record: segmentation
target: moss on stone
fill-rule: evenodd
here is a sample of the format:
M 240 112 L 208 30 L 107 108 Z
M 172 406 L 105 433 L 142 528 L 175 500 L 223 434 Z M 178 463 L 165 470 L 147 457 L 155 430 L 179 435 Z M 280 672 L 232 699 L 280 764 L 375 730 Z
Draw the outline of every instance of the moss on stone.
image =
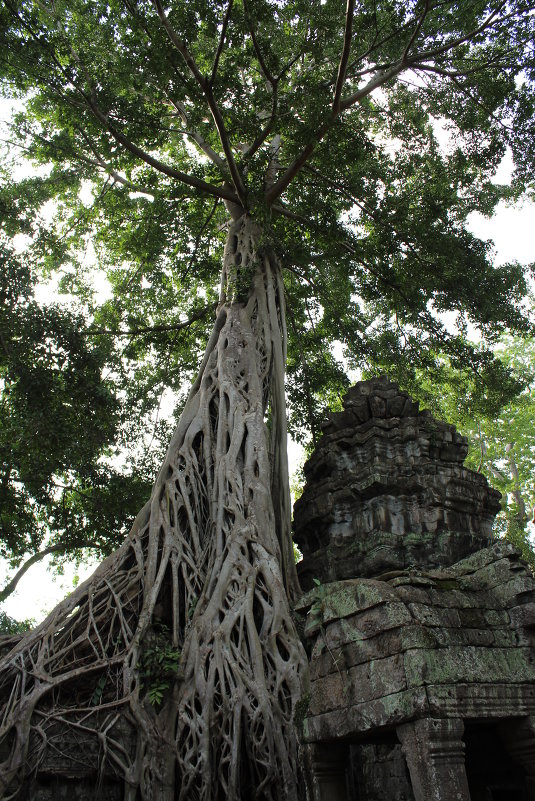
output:
M 441 591 L 458 590 L 460 587 L 458 579 L 443 579 L 441 580 L 435 580 L 434 585 L 434 589 Z
M 302 737 L 304 734 L 304 725 L 306 716 L 310 705 L 311 697 L 311 693 L 307 692 L 300 697 L 295 706 L 293 720 L 298 732 Z

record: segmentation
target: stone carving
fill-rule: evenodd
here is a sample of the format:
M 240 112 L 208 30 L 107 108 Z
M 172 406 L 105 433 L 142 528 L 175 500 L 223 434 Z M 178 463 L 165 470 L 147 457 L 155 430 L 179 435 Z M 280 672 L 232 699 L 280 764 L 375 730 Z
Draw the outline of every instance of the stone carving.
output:
M 305 558 L 300 566 L 300 580 L 304 589 L 311 589 L 313 576 L 324 582 L 356 577 L 370 577 L 413 566 L 432 568 L 450 565 L 491 542 L 493 519 L 499 509 L 500 494 L 489 487 L 485 477 L 463 467 L 468 444 L 453 426 L 435 419 L 385 377 L 357 384 L 344 398 L 344 411 L 330 414 L 318 447 L 305 466 L 306 487 L 294 510 L 294 537 Z
M 16 797 L 16 801 L 91 801 L 122 801 L 124 797 L 124 782 L 111 763 L 104 760 L 102 751 L 97 740 L 84 730 L 84 724 L 88 729 L 96 723 L 88 714 L 81 723 L 76 737 L 66 736 L 65 728 L 53 720 L 47 720 L 43 713 L 43 730 L 46 734 L 48 745 L 35 776 L 25 785 Z M 109 730 L 122 755 L 135 753 L 135 742 L 133 726 L 126 719 L 114 714 L 115 719 L 108 717 Z M 29 752 L 31 757 L 34 744 L 31 738 Z M 96 709 L 95 716 L 99 714 Z
M 304 632 L 310 653 L 311 693 L 302 733 L 307 745 L 317 801 L 535 801 L 535 579 L 515 548 L 505 541 L 492 541 L 491 530 L 500 497 L 481 476 L 463 467 L 467 442 L 451 426 L 423 413 L 396 385 L 381 379 L 357 384 L 346 397 L 343 412 L 331 415 L 322 440 L 304 469 L 308 483 L 295 511 L 295 533 L 304 557 L 300 570 L 302 583 L 312 588 L 298 602 L 296 614 L 307 614 Z

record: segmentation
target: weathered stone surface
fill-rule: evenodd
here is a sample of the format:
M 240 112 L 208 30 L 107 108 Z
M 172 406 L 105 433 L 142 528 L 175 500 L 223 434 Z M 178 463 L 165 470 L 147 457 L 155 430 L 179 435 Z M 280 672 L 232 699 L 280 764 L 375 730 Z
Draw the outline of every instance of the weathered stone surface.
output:
M 311 679 L 319 678 L 331 672 L 333 667 L 333 661 L 342 669 L 346 670 L 355 665 L 371 663 L 372 661 L 401 653 L 403 649 L 401 630 L 387 632 L 375 638 L 350 642 L 341 647 L 328 647 L 324 639 L 320 636 L 316 641 L 312 654 L 310 667 Z M 427 642 L 425 646 L 430 647 L 432 643 Z
M 301 602 L 302 612 L 314 606 L 323 617 L 313 641 L 311 664 L 312 694 L 304 731 L 309 739 L 373 736 L 394 726 L 433 716 L 499 720 L 535 711 L 535 651 L 532 641 L 525 641 L 535 625 L 535 594 L 531 603 L 517 604 L 518 591 L 531 584 L 531 576 L 515 550 L 498 543 L 446 569 L 395 571 L 383 581 L 364 579 L 326 584 L 307 594 Z M 373 799 L 372 788 L 360 789 L 362 801 Z
M 452 564 L 488 543 L 494 517 L 499 508 L 499 493 L 491 489 L 482 475 L 465 469 L 462 465 L 467 452 L 466 440 L 452 426 L 418 410 L 418 406 L 396 385 L 383 378 L 357 384 L 344 399 L 344 412 L 331 414 L 317 449 L 305 466 L 306 487 L 295 507 L 295 538 L 305 558 L 299 571 L 304 588 L 311 587 L 314 575 L 324 582 L 353 577 L 374 577 L 393 569 L 404 569 L 413 565 L 432 568 Z
M 350 668 L 330 673 L 322 677 L 317 678 L 314 684 L 314 690 L 308 711 L 310 715 L 318 715 L 330 710 L 334 710 L 346 707 L 357 699 L 361 702 L 365 702 L 385 697 L 407 689 L 407 680 L 405 675 L 403 658 L 399 654 L 383 659 L 378 659 L 366 664 L 357 665 Z M 334 668 L 338 667 L 337 661 L 333 660 Z
M 533 597 L 535 590 L 535 581 L 532 575 L 518 575 L 518 576 L 503 584 L 494 587 L 493 593 L 498 600 L 505 606 L 512 606 L 524 602 L 529 602 Z
M 459 578 L 465 575 L 473 574 L 487 566 L 498 561 L 504 557 L 509 559 L 511 565 L 521 564 L 523 570 L 525 566 L 521 559 L 521 552 L 507 540 L 499 540 L 494 542 L 492 548 L 479 550 L 455 564 L 455 573 Z
M 513 626 L 524 628 L 535 628 L 535 601 L 531 601 L 531 602 L 509 609 L 509 615 Z
M 352 746 L 350 753 L 350 760 L 353 773 L 352 787 L 366 789 L 365 801 L 414 801 L 412 790 L 404 756 L 398 743 L 382 744 L 368 744 Z M 353 791 L 353 798 L 359 798 L 357 789 Z
M 466 719 L 506 719 L 535 713 L 535 687 L 532 682 L 528 684 L 498 683 L 488 683 L 481 682 L 465 684 L 461 683 L 447 685 L 427 685 L 426 690 L 430 714 L 440 716 L 460 716 Z
M 522 734 L 508 751 L 522 768 L 515 784 L 499 785 L 516 793 L 515 798 L 535 799 L 535 728 L 524 721 L 535 719 L 535 579 L 514 547 L 502 540 L 489 545 L 490 524 L 497 509 L 497 496 L 482 477 L 462 468 L 467 445 L 452 426 L 434 420 L 387 380 L 360 383 L 346 398 L 344 413 L 330 415 L 321 444 L 306 467 L 308 486 L 296 511 L 296 533 L 305 556 L 299 572 L 306 587 L 315 575 L 321 581 L 301 598 L 296 610 L 309 618 L 305 630 L 311 655 L 311 696 L 303 730 L 306 741 L 315 744 L 358 741 L 349 751 L 359 763 L 353 770 L 353 801 L 470 801 L 470 775 L 475 776 L 474 798 L 494 798 L 492 787 L 480 773 L 486 756 L 481 745 L 477 772 L 466 773 L 462 733 L 466 721 L 472 738 L 483 722 Z
M 413 792 L 415 801 L 470 801 L 470 794 L 464 761 L 464 743 L 462 739 L 464 728 L 462 719 L 436 719 L 428 718 L 410 722 L 398 727 L 398 735 L 401 741 L 401 746 L 409 767 Z
M 305 740 L 309 742 L 335 740 L 339 738 L 352 737 L 357 731 L 360 736 L 379 731 L 386 728 L 396 726 L 405 721 L 429 715 L 429 707 L 426 690 L 422 687 L 415 690 L 407 690 L 366 703 L 357 703 L 327 713 L 315 715 L 309 715 L 305 718 L 303 731 Z
M 520 648 L 491 648 L 471 646 L 450 646 L 431 650 L 412 650 L 403 655 L 408 686 L 419 686 L 429 684 L 453 684 L 457 682 L 469 683 L 494 682 L 498 684 L 527 683 L 535 681 L 535 665 L 528 661 L 531 654 Z
M 438 647 L 455 646 L 472 646 L 485 647 L 498 645 L 495 633 L 491 630 L 475 628 L 464 628 L 454 629 L 438 628 L 433 631 Z M 511 632 L 511 647 L 517 643 Z
M 412 616 L 423 625 L 433 627 L 460 628 L 460 616 L 456 609 L 413 603 L 409 603 L 408 608 Z
M 343 620 L 335 620 L 328 624 L 326 638 L 330 647 L 336 647 L 347 643 L 374 637 L 384 632 L 395 629 L 404 624 L 409 624 L 413 622 L 410 612 L 404 604 L 400 603 L 386 604 L 366 610 L 359 614 Z

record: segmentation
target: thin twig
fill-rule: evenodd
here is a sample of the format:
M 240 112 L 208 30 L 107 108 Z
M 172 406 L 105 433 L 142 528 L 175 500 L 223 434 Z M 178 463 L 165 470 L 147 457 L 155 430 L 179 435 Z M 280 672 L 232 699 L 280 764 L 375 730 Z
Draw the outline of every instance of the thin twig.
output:
M 133 337 L 149 333 L 158 333 L 168 331 L 179 331 L 186 328 L 196 321 L 204 318 L 211 311 L 215 311 L 217 307 L 217 303 L 213 303 L 193 315 L 187 320 L 179 323 L 171 324 L 148 326 L 144 326 L 133 329 L 126 330 L 98 328 L 87 329 L 84 333 L 87 336 L 93 336 L 105 334 L 120 337 Z
M 253 46 L 256 55 L 262 72 L 267 82 L 274 86 L 277 80 L 270 71 L 264 58 L 256 36 L 247 0 L 244 0 L 244 10 L 246 15 L 249 32 Z
M 152 0 L 162 25 L 172 43 L 182 57 L 195 80 L 203 92 L 214 121 L 227 162 L 229 171 L 238 197 L 238 201 L 244 208 L 246 204 L 246 191 L 235 161 L 228 133 L 220 110 L 215 100 L 210 83 L 201 73 L 192 55 L 184 42 L 178 35 L 171 24 L 167 16 L 160 0 Z M 236 202 L 236 198 L 230 202 Z
M 403 55 L 401 60 L 405 61 L 408 56 L 409 52 L 413 45 L 421 29 L 427 15 L 429 11 L 429 0 L 425 0 L 424 9 L 420 18 L 414 30 L 406 47 Z

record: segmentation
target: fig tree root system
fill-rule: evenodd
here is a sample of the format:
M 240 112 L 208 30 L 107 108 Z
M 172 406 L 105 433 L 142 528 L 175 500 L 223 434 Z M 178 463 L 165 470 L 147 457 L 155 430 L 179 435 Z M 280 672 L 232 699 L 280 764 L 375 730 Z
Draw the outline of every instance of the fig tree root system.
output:
M 280 268 L 272 251 L 261 244 L 261 229 L 245 215 L 230 226 L 224 257 L 221 303 L 204 359 L 148 502 L 140 512 L 126 541 L 91 577 L 11 650 L 0 665 L 0 799 L 16 799 L 32 777 L 54 764 L 72 767 L 72 775 L 96 773 L 95 783 L 111 775 L 124 782 L 126 801 L 250 801 L 293 801 L 301 796 L 294 711 L 307 686 L 306 658 L 290 615 L 289 600 L 298 591 L 290 535 L 284 390 L 285 338 L 284 297 Z

